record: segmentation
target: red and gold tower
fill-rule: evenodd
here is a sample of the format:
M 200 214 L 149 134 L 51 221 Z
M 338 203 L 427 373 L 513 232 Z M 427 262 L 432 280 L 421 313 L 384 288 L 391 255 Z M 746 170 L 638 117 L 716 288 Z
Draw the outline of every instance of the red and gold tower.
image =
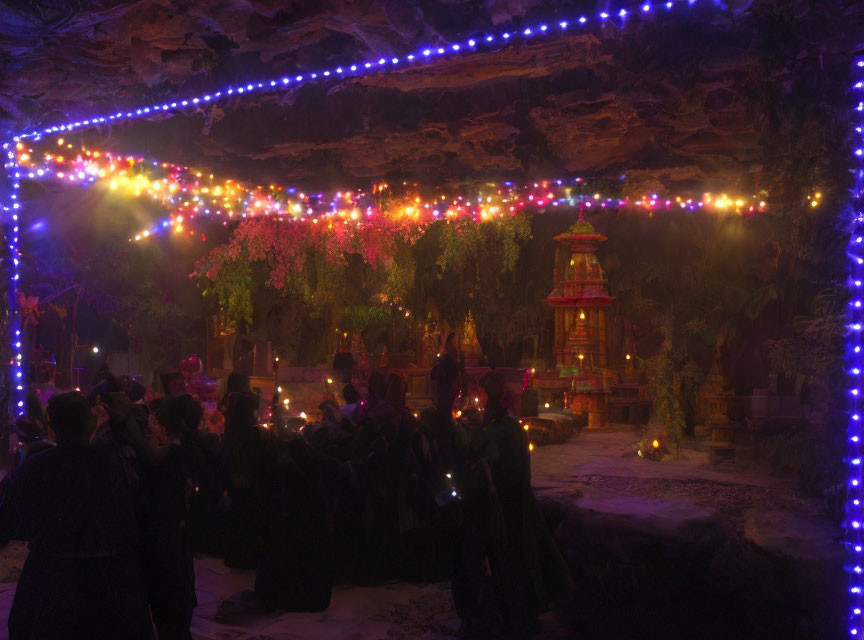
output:
M 560 378 L 569 380 L 568 406 L 575 411 L 589 411 L 589 427 L 605 427 L 608 421 L 606 408 L 607 384 L 607 309 L 614 299 L 609 295 L 605 278 L 595 251 L 608 239 L 596 231 L 591 224 L 581 218 L 565 233 L 554 238 L 562 246 L 557 253 L 557 262 L 554 274 L 554 289 L 545 300 L 553 307 L 555 324 L 554 343 L 555 364 Z

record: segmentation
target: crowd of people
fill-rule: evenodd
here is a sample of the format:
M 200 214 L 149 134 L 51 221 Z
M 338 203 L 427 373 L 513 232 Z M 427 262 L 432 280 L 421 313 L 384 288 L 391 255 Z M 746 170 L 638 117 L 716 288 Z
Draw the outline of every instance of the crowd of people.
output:
M 531 492 L 528 435 L 504 407 L 505 380 L 493 371 L 483 379 L 486 407 L 467 409 L 454 421 L 454 406 L 464 389 L 455 336 L 449 337 L 445 353 L 432 370 L 435 405 L 416 414 L 407 407 L 405 382 L 397 375 L 371 374 L 365 396 L 349 383 L 343 390 L 343 404 L 330 400 L 321 403 L 319 420 L 306 424 L 288 419 L 275 396 L 267 422 L 259 419 L 260 400 L 246 375 L 231 373 L 218 407 L 225 420 L 222 434 L 208 428 L 202 404 L 180 386 L 170 385 L 165 396 L 150 399 L 142 385 L 106 374 L 88 398 L 76 391 L 52 395 L 43 414 L 37 401 L 15 426 L 21 443 L 15 469 L 2 482 L 0 537 L 28 541 L 30 552 L 23 569 L 9 620 L 10 639 L 95 638 L 154 638 L 188 640 L 196 600 L 193 552 L 222 557 L 229 567 L 255 569 L 255 594 L 266 606 L 292 611 L 323 611 L 329 607 L 334 580 L 367 581 L 395 578 L 427 582 L 450 579 L 455 606 L 467 635 L 529 638 L 543 606 L 569 590 L 569 575 Z

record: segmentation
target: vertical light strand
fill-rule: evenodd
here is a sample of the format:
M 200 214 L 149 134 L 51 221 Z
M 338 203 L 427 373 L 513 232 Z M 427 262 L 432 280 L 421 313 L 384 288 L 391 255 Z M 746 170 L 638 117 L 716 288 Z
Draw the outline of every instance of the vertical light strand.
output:
M 864 57 L 856 59 L 853 65 L 854 127 L 854 185 L 852 190 L 850 232 L 848 255 L 850 260 L 849 288 L 850 292 L 847 355 L 849 420 L 848 425 L 848 498 L 846 506 L 846 540 L 850 554 L 849 571 L 850 606 L 848 632 L 850 637 L 859 638 L 864 632 L 862 621 L 862 587 L 864 583 L 864 569 L 862 559 L 862 507 L 861 503 L 862 461 L 861 395 L 863 390 L 860 385 L 864 359 L 861 336 L 864 313 L 862 300 L 864 275 L 864 197 L 864 91 Z
M 21 213 L 20 186 L 20 170 L 17 157 L 18 143 L 17 139 L 3 144 L 5 177 L 5 184 L 0 192 L 0 201 L 2 208 L 2 219 L 6 244 L 5 252 L 7 256 L 3 269 L 9 278 L 9 287 L 7 292 L 8 312 L 8 336 L 10 343 L 11 359 L 9 363 L 8 384 L 10 403 L 13 415 L 17 417 L 23 416 L 25 412 L 25 383 L 23 365 L 22 335 L 18 311 L 17 294 L 20 278 L 19 227 L 19 217 Z

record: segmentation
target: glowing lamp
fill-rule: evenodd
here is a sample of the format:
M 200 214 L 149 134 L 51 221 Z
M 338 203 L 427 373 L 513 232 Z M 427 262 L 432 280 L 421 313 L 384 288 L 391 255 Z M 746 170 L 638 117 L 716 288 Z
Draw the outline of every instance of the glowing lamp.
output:
M 544 405 L 544 408 L 549 409 L 550 407 L 550 403 L 546 402 Z
M 652 447 L 656 449 L 660 447 L 660 444 L 658 440 L 656 439 L 654 439 L 652 443 Z
M 92 351 L 94 354 L 98 354 L 99 353 L 99 349 L 98 346 L 94 346 L 92 349 Z
M 331 384 L 333 383 L 333 379 L 331 378 L 327 378 L 327 384 Z

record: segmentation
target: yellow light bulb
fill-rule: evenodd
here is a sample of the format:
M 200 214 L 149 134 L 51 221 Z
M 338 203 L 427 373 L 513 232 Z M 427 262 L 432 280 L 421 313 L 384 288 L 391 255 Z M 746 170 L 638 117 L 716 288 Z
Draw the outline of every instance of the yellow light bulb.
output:
M 545 408 L 548 409 L 550 408 L 550 403 L 546 402 L 544 405 Z
M 534 447 L 533 443 L 529 443 L 529 452 L 533 452 L 534 448 Z
M 656 449 L 657 448 L 659 448 L 660 444 L 658 440 L 654 439 L 652 443 L 652 447 Z
M 332 378 L 327 378 L 327 382 L 328 384 L 332 384 L 333 382 Z

